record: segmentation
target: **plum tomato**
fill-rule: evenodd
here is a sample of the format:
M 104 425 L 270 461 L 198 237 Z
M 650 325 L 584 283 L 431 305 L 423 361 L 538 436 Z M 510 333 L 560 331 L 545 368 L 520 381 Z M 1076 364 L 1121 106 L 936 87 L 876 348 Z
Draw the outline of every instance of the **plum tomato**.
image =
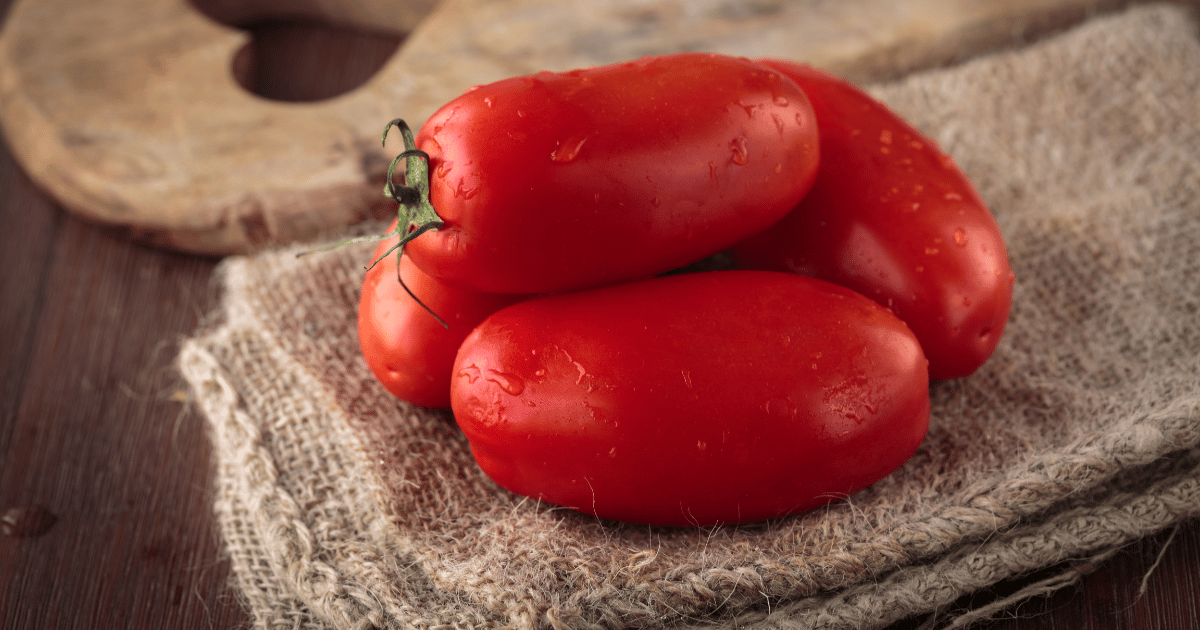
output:
M 889 307 L 910 326 L 923 345 L 933 380 L 971 375 L 993 353 L 1008 320 L 1014 278 L 1002 235 L 990 211 L 966 176 L 936 144 L 855 85 L 813 68 L 789 61 L 761 60 L 795 81 L 807 93 L 816 114 L 821 144 L 821 163 L 811 192 L 779 223 L 732 248 L 737 267 L 795 272 L 847 286 Z
M 416 133 L 415 147 L 428 155 L 429 197 L 438 227 L 413 237 L 404 250 L 421 269 L 445 282 L 486 292 L 551 293 L 648 277 L 691 263 L 728 247 L 782 218 L 808 190 L 817 170 L 819 147 L 813 112 L 803 91 L 776 71 L 743 59 L 713 54 L 683 53 L 561 73 L 541 72 L 476 87 L 438 109 Z
M 362 354 L 375 377 L 393 395 L 420 406 L 436 408 L 449 408 L 449 386 L 453 362 L 460 343 L 475 326 L 490 314 L 526 296 L 485 294 L 446 286 L 425 274 L 405 257 L 397 259 L 389 257 L 380 261 L 367 271 L 362 288 L 358 318 L 358 332 Z M 420 300 L 446 322 L 445 327 L 419 303 L 406 293 L 396 277 L 399 263 L 399 276 Z M 380 242 L 372 260 L 377 260 L 399 240 L 397 236 Z
M 876 482 L 907 460 L 925 437 L 930 409 L 926 358 L 911 331 L 886 308 L 844 287 L 790 273 L 731 270 L 675 275 L 531 299 L 491 314 L 466 338 L 456 358 L 451 384 L 451 407 L 481 469 L 501 486 L 514 492 L 598 516 L 630 522 L 682 526 L 703 526 L 773 518 L 819 506 Z

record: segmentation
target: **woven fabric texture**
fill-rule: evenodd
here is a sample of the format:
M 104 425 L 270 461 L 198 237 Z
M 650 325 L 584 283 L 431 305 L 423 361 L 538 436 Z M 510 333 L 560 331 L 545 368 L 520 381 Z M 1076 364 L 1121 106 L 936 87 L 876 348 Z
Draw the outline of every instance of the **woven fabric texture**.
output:
M 1100 559 L 1126 543 L 1200 514 L 1200 158 L 1200 48 L 1192 15 L 1176 6 L 1150 6 L 1096 19 L 1037 44 L 871 88 L 873 93 L 937 141 L 975 182 L 1005 234 L 1017 280 L 1009 329 L 991 361 L 970 378 L 934 383 L 931 428 L 922 448 L 900 470 L 866 490 L 805 515 L 736 527 L 669 529 L 611 523 L 505 493 L 480 473 L 449 413 L 415 408 L 391 397 L 375 382 L 360 356 L 354 325 L 368 244 L 297 258 L 299 248 L 228 259 L 218 268 L 224 301 L 214 321 L 185 343 L 178 362 L 211 429 L 217 461 L 215 509 L 235 578 L 257 628 L 663 628 L 668 627 L 869 628 L 945 608 L 961 596 L 1033 571 L 1066 567 L 1030 587 L 1041 593 L 1071 582 L 1071 563 Z M 960 626 L 992 612 L 1000 603 L 936 622 Z

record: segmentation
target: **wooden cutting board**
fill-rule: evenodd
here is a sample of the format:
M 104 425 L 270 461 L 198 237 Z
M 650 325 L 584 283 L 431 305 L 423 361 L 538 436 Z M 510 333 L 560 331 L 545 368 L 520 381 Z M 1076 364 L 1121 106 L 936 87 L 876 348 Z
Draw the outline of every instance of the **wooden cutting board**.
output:
M 0 125 L 17 160 L 34 180 L 73 212 L 96 221 L 128 227 L 139 238 L 171 249 L 208 254 L 236 253 L 334 234 L 391 208 L 380 192 L 383 172 L 396 146 L 380 147 L 379 135 L 387 121 L 402 116 L 416 129 L 434 109 L 473 85 L 544 69 L 561 70 L 683 50 L 704 50 L 744 56 L 774 56 L 807 61 L 861 81 L 885 78 L 1011 45 L 1129 3 L 1115 0 L 927 0 L 810 2 L 709 0 L 675 1 L 447 0 L 406 0 L 210 1 L 210 13 L 263 17 L 303 14 L 370 29 L 410 34 L 395 55 L 366 84 L 340 97 L 307 104 L 265 100 L 242 89 L 232 75 L 233 57 L 248 42 L 248 34 L 213 21 L 184 0 L 16 0 L 0 34 Z

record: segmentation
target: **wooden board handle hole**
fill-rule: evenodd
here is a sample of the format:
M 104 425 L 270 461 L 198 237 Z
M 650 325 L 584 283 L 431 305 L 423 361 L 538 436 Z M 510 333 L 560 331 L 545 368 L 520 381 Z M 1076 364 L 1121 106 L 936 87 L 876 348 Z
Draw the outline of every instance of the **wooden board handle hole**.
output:
M 230 63 L 230 69 L 237 83 L 249 92 L 270 100 L 289 102 L 313 102 L 329 99 L 351 92 L 371 79 L 396 52 L 408 33 L 374 24 L 340 18 L 336 6 L 310 7 L 294 0 L 262 0 L 258 2 L 232 2 L 228 0 L 189 0 L 193 7 L 210 18 L 248 33 L 251 38 L 234 56 Z

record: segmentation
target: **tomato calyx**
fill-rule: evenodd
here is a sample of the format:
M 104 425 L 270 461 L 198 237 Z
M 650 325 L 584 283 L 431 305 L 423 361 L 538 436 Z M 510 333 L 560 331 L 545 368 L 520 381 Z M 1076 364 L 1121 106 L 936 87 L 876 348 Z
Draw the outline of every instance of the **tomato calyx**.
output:
M 400 129 L 405 149 L 393 159 L 387 171 L 384 194 L 398 204 L 398 224 L 395 233 L 402 237 L 394 248 L 402 251 L 403 245 L 427 231 L 440 229 L 445 224 L 429 200 L 429 155 L 416 147 L 415 137 L 411 129 L 403 119 L 398 118 L 389 122 L 382 133 L 384 144 L 393 126 Z M 397 185 L 394 180 L 395 171 L 401 160 L 405 161 L 405 185 Z
M 393 159 L 388 168 L 384 190 L 384 194 L 398 204 L 396 228 L 382 237 L 400 236 L 398 242 L 376 259 L 367 269 L 371 268 L 395 251 L 397 264 L 397 281 L 409 296 L 438 321 L 443 328 L 449 328 L 447 323 L 415 295 L 403 281 L 400 275 L 400 258 L 403 254 L 404 245 L 424 233 L 441 228 L 444 223 L 429 200 L 429 155 L 416 147 L 415 137 L 411 129 L 403 119 L 397 118 L 388 123 L 382 133 L 382 143 L 386 146 L 386 139 L 392 127 L 398 128 L 401 133 L 405 149 Z M 397 185 L 394 180 L 395 171 L 401 160 L 405 160 L 405 185 Z
M 327 251 L 344 245 L 399 236 L 398 242 L 391 247 L 365 268 L 369 270 L 396 251 L 396 263 L 397 281 L 407 294 L 444 328 L 449 328 L 447 323 L 413 293 L 403 280 L 400 273 L 400 258 L 403 254 L 403 246 L 425 232 L 441 228 L 444 224 L 429 200 L 429 178 L 428 169 L 429 155 L 416 147 L 414 134 L 404 120 L 398 118 L 389 122 L 381 135 L 384 145 L 392 126 L 400 128 L 405 148 L 389 165 L 384 193 L 398 204 L 398 219 L 395 229 L 383 234 L 349 239 L 315 251 Z M 414 182 L 413 185 L 397 185 L 394 181 L 395 170 L 401 160 L 406 160 L 406 182 Z M 314 252 L 300 252 L 298 257 Z

